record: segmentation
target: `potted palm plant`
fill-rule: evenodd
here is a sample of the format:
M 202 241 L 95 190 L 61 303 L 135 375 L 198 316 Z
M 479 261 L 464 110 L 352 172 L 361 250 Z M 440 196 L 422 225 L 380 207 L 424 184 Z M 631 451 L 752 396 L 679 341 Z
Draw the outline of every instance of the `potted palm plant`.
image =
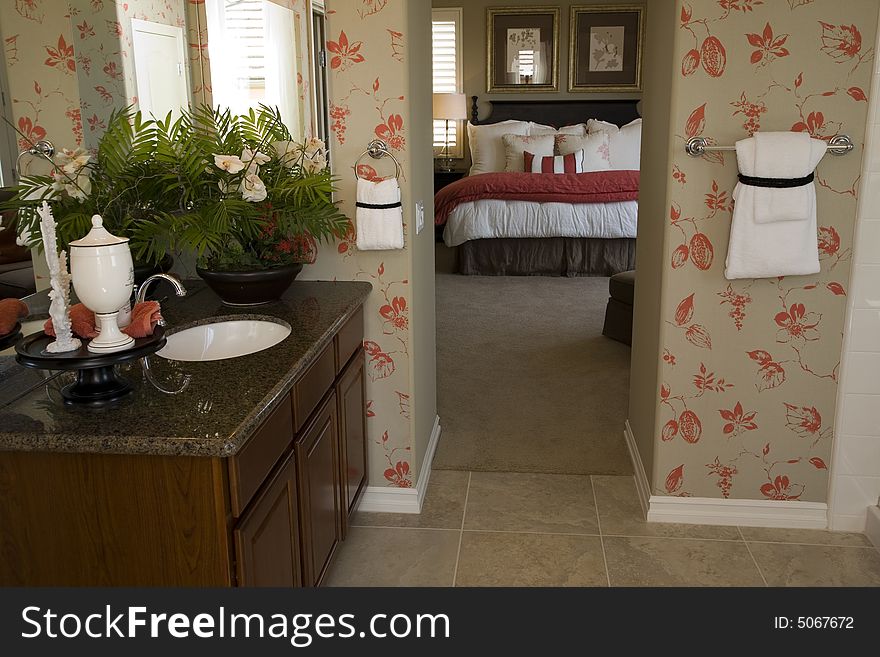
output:
M 101 214 L 106 227 L 115 234 L 128 235 L 135 220 L 143 220 L 166 209 L 168 199 L 142 199 L 139 193 L 139 181 L 159 175 L 161 168 L 154 159 L 155 133 L 154 123 L 128 111 L 119 111 L 110 116 L 107 129 L 97 149 L 90 152 L 82 148 L 62 149 L 51 158 L 52 170 L 48 175 L 24 175 L 18 185 L 8 188 L 11 197 L 0 204 L 0 209 L 16 211 L 20 243 L 31 248 L 41 248 L 40 219 L 36 210 L 46 200 L 52 208 L 57 225 L 58 246 L 63 249 L 89 231 L 93 214 Z M 133 243 L 136 279 L 145 277 L 158 270 L 167 271 L 173 263 L 170 238 L 150 245 Z
M 227 304 L 252 305 L 274 301 L 288 288 L 304 264 L 315 260 L 317 243 L 345 233 L 349 223 L 333 201 L 334 183 L 323 142 L 317 139 L 295 141 L 277 109 L 263 106 L 238 116 L 225 109 L 200 106 L 173 120 L 170 114 L 164 119 L 145 120 L 139 113 L 124 111 L 113 116 L 95 154 L 64 151 L 50 176 L 32 176 L 21 181 L 9 206 L 18 208 L 24 233 L 32 246 L 39 243 L 37 204 L 44 199 L 51 201 L 58 225 L 61 246 L 87 232 L 91 215 L 101 213 L 109 230 L 129 237 L 134 257 L 153 263 L 175 251 L 191 252 L 197 259 L 197 272 Z

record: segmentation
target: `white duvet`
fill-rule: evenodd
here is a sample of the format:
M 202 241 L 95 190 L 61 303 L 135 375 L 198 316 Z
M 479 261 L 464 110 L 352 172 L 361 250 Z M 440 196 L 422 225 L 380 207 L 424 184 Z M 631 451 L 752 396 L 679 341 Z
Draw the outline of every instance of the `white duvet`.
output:
M 444 232 L 444 240 L 447 246 L 454 247 L 470 240 L 492 238 L 534 238 L 557 237 L 607 238 L 636 238 L 638 206 L 637 201 L 625 201 L 602 203 L 565 203 L 488 199 L 460 203 L 449 215 Z

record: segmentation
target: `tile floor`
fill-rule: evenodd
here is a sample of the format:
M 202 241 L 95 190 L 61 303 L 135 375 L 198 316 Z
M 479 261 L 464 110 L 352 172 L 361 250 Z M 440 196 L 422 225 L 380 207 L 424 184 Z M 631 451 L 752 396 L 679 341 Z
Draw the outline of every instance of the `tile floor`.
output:
M 438 471 L 433 471 L 429 491 L 421 515 L 356 513 L 348 538 L 340 547 L 324 583 L 331 586 L 880 586 L 880 554 L 863 535 L 815 531 L 649 524 L 642 519 L 632 477 Z

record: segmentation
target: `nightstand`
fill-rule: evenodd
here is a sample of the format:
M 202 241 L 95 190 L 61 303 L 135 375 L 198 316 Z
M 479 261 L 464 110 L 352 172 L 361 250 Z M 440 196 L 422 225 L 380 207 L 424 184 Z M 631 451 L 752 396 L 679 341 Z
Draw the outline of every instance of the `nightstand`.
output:
M 458 170 L 446 171 L 434 170 L 434 189 L 435 193 L 444 187 L 465 176 L 467 172 L 466 170 Z

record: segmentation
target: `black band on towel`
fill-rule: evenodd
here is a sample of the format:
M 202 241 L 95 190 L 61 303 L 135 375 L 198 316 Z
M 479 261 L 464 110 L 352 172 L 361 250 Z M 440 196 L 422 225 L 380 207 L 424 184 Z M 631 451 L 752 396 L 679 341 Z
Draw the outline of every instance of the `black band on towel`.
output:
M 391 209 L 399 207 L 402 207 L 402 203 L 399 201 L 395 203 L 385 204 L 373 204 L 358 202 L 356 202 L 356 207 L 360 208 L 369 209 Z
M 781 178 L 768 178 L 748 176 L 742 174 L 738 174 L 739 181 L 745 185 L 768 188 L 793 188 L 808 185 L 814 181 L 814 173 L 810 173 L 809 175 L 801 178 L 793 178 L 789 179 Z

